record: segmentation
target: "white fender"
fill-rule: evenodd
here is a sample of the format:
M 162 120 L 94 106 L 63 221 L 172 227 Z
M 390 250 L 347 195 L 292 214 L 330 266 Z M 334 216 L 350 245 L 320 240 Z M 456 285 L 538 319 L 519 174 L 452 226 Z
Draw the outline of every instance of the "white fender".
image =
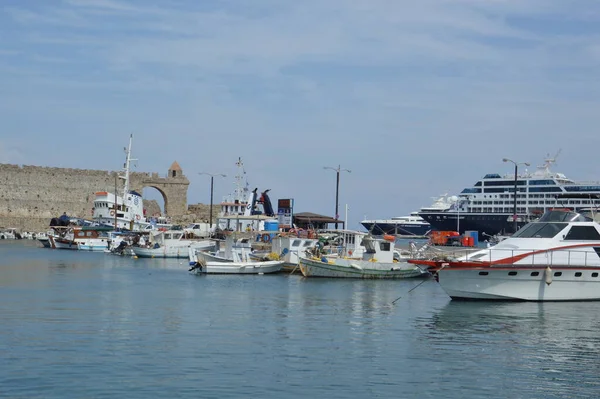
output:
M 550 285 L 552 282 L 552 271 L 550 267 L 551 266 L 547 266 L 547 267 L 545 270 L 545 281 L 547 285 Z

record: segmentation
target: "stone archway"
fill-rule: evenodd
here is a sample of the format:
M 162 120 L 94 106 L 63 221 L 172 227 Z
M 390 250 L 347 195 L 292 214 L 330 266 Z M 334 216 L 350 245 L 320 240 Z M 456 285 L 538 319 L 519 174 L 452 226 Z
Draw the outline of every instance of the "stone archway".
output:
M 166 210 L 168 203 L 168 198 L 164 191 L 157 187 L 151 186 L 144 186 L 141 193 L 144 199 L 144 206 L 147 211 L 147 216 L 156 216 L 157 212 L 160 215 L 167 214 Z M 156 195 L 157 192 L 160 195 Z M 161 204 L 161 199 L 162 201 L 162 207 Z
M 177 162 L 174 162 L 168 172 L 167 177 L 159 177 L 158 173 L 147 174 L 143 173 L 133 173 L 130 175 L 131 179 L 131 187 L 135 190 L 141 193 L 145 187 L 150 187 L 159 191 L 164 199 L 164 211 L 167 216 L 174 217 L 185 215 L 187 212 L 187 193 L 189 185 L 189 180 L 184 176 L 180 167 Z

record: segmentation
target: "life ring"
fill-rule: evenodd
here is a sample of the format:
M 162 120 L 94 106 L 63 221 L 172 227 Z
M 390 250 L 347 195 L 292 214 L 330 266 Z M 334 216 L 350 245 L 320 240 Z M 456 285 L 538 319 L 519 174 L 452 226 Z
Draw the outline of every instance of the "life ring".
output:
M 271 235 L 266 233 L 262 235 L 262 241 L 265 242 L 270 242 L 271 240 Z
M 140 215 L 136 215 L 136 220 L 140 220 Z
M 110 211 L 110 216 L 114 216 L 115 215 L 115 211 L 113 210 Z

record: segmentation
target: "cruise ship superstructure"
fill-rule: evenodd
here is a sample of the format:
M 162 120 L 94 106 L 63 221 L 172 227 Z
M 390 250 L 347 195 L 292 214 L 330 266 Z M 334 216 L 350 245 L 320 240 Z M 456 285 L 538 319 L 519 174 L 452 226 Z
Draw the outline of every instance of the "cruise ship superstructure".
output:
M 514 216 L 514 204 L 515 178 L 514 173 L 502 176 L 496 173 L 487 174 L 471 187 L 463 189 L 455 203 L 446 210 L 439 211 L 421 208 L 419 215 L 432 226 L 432 230 L 448 230 L 461 232 L 477 230 L 481 240 L 489 236 L 499 234 L 509 234 L 514 232 L 514 221 L 516 216 L 518 228 L 530 221 L 538 218 L 548 210 L 555 208 L 566 208 L 576 211 L 598 206 L 600 202 L 592 197 L 600 195 L 600 182 L 577 182 L 568 178 L 564 174 L 552 172 L 550 168 L 556 162 L 555 157 L 547 157 L 544 163 L 531 173 L 526 170 L 517 176 L 516 182 L 517 192 L 517 212 Z M 561 195 L 569 194 L 571 198 L 561 199 Z M 573 198 L 573 194 L 579 194 L 579 198 Z

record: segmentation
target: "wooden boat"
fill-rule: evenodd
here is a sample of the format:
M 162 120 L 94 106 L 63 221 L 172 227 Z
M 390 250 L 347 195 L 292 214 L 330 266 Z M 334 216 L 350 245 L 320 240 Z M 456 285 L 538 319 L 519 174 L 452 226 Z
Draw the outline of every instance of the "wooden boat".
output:
M 324 256 L 317 251 L 313 252 L 312 257 L 304 257 L 300 256 L 299 261 L 300 270 L 305 277 L 330 277 L 343 278 L 392 279 L 415 277 L 422 276 L 429 273 L 404 261 L 394 260 L 394 238 L 367 236 L 361 241 L 365 248 L 362 258 L 357 259 L 344 257 L 331 258 Z

